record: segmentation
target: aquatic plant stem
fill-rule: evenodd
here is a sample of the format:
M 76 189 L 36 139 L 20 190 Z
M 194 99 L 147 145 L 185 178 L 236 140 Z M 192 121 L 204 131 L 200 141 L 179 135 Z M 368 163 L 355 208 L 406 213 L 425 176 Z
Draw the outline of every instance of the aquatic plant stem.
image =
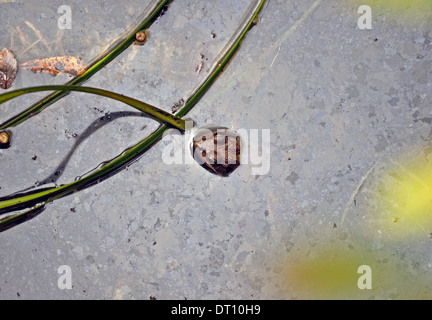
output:
M 75 91 L 93 94 L 113 99 L 127 104 L 144 113 L 151 118 L 168 126 L 176 128 L 184 132 L 185 128 L 185 121 L 179 117 L 153 106 L 146 103 L 130 97 L 102 89 L 82 86 L 45 85 L 47 86 L 43 86 L 29 87 L 8 92 L 0 95 L 0 104 L 22 95 L 35 92 L 59 90 L 68 91 Z

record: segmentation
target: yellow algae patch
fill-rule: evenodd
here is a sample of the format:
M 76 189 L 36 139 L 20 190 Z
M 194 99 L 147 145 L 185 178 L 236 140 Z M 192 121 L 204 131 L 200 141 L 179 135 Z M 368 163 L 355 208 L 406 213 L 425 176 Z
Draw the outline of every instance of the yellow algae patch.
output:
M 372 213 L 373 219 L 382 233 L 392 237 L 404 238 L 410 236 L 417 236 L 424 237 L 432 232 L 432 159 L 423 156 L 409 161 L 391 161 L 385 172 L 380 178 L 381 183 L 378 183 L 375 189 L 371 190 L 374 198 L 376 212 Z

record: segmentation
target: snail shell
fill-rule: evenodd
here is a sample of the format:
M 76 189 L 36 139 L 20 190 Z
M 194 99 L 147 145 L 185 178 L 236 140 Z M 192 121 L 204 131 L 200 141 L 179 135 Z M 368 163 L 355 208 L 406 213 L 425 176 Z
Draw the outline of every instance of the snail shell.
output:
M 147 40 L 149 35 L 147 30 L 143 30 L 138 32 L 137 32 L 135 36 L 135 40 L 133 44 L 136 45 L 144 45 L 144 44 Z
M 224 177 L 228 176 L 236 169 L 240 166 L 241 141 L 240 137 L 236 132 L 224 127 L 209 126 L 198 129 L 193 138 L 191 145 L 191 150 L 193 158 L 204 168 L 211 173 Z
M 0 149 L 6 149 L 10 147 L 11 143 L 11 132 L 9 131 L 0 131 Z

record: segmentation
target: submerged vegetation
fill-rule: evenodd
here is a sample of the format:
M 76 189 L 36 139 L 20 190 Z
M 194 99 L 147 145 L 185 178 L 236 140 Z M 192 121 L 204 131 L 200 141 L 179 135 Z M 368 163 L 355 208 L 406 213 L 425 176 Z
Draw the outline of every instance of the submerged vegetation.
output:
M 171 128 L 176 128 L 183 132 L 185 131 L 185 120 L 181 119 L 191 110 L 227 65 L 240 45 L 249 29 L 257 23 L 257 16 L 265 4 L 266 0 L 256 0 L 250 5 L 239 26 L 213 63 L 204 79 L 182 100 L 174 115 L 141 101 L 116 93 L 101 89 L 79 86 L 133 43 L 137 41 L 146 41 L 148 33 L 144 31 L 151 25 L 153 20 L 171 1 L 164 1 L 152 1 L 144 12 L 140 23 L 129 31 L 122 37 L 108 50 L 87 67 L 83 72 L 64 86 L 43 86 L 26 88 L 8 92 L 0 96 L 0 104 L 27 93 L 43 91 L 56 91 L 0 125 L 0 132 L 5 133 L 7 128 L 17 126 L 40 112 L 72 91 L 79 91 L 103 96 L 120 101 L 137 109 L 153 119 L 161 123 L 160 127 L 135 145 L 127 149 L 113 159 L 105 162 L 93 171 L 67 184 L 51 187 L 42 186 L 0 198 L 0 214 L 5 214 L 20 210 L 21 212 L 9 215 L 0 220 L 0 232 L 8 229 L 33 217 L 43 211 L 46 204 L 65 196 L 93 185 L 113 175 L 135 161 L 145 152 L 161 139 L 165 131 Z M 238 156 L 240 151 L 236 148 L 237 155 L 232 168 L 209 168 L 215 173 L 225 177 L 239 165 Z M 146 39 L 141 39 L 142 34 L 136 37 L 138 32 L 144 32 Z

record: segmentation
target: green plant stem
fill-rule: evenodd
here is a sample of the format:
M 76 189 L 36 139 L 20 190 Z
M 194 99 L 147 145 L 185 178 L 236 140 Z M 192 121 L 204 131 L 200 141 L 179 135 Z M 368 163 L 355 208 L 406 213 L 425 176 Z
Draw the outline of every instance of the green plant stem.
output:
M 22 95 L 35 92 L 56 90 L 85 92 L 113 99 L 122 102 L 131 106 L 144 113 L 153 119 L 168 126 L 176 128 L 184 132 L 185 128 L 185 121 L 179 117 L 146 103 L 133 98 L 109 91 L 101 89 L 89 87 L 79 86 L 48 85 L 47 85 L 45 86 L 29 87 L 8 92 L 0 95 L 0 104 Z
M 134 146 L 126 150 L 119 156 L 106 163 L 97 170 L 71 183 L 50 189 L 23 195 L 17 194 L 12 197 L 7 197 L 0 201 L 0 213 L 5 213 L 20 209 L 31 208 L 22 212 L 0 220 L 0 231 L 7 229 L 10 225 L 25 221 L 27 215 L 31 215 L 35 209 L 42 207 L 47 203 L 97 183 L 117 172 L 134 161 L 162 138 L 164 132 L 170 127 L 163 125 L 146 138 Z M 231 39 L 227 44 L 210 69 L 209 73 L 205 79 L 197 86 L 185 100 L 185 104 L 175 115 L 181 117 L 189 112 L 226 66 L 240 45 L 247 32 L 251 27 L 258 14 L 265 4 L 266 0 L 256 0 L 248 9 L 247 13 L 243 19 L 241 24 Z
M 79 85 L 83 83 L 115 58 L 132 44 L 135 40 L 135 35 L 137 32 L 150 26 L 153 18 L 157 15 L 166 4 L 173 0 L 153 0 L 146 8 L 144 12 L 140 15 L 139 20 L 136 26 L 131 28 L 123 35 L 118 38 L 111 46 L 92 61 L 88 66 L 83 74 L 77 76 L 65 85 Z M 43 98 L 28 108 L 4 122 L 0 126 L 0 130 L 16 126 L 39 113 L 50 105 L 67 95 L 69 91 L 57 91 Z

